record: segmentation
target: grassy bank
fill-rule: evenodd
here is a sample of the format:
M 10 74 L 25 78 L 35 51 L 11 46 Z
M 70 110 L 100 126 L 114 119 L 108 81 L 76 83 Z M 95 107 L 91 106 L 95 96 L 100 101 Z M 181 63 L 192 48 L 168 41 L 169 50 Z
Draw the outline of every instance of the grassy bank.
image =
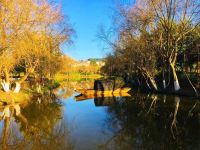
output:
M 73 81 L 78 81 L 82 79 L 97 79 L 103 77 L 99 74 L 95 74 L 91 73 L 85 74 L 78 73 L 74 72 L 76 73 L 60 73 L 55 76 L 55 80 L 58 82 L 61 82 L 66 80 Z

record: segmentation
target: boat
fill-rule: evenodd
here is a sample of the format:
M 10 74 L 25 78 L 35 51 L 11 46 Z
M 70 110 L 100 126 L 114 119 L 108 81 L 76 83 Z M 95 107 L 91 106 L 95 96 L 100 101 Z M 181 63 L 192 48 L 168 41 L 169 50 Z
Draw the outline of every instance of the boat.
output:
M 124 87 L 126 88 L 121 88 L 114 90 L 103 91 L 99 90 L 89 89 L 76 89 L 75 91 L 84 95 L 99 95 L 97 96 L 104 95 L 102 96 L 108 95 L 119 94 L 128 93 L 131 89 L 132 88 Z
M 91 95 L 93 94 L 87 95 L 82 94 L 75 96 L 75 100 L 77 101 L 81 101 L 91 99 L 99 98 L 104 97 L 104 98 L 107 97 L 123 97 L 121 96 L 126 97 L 132 96 L 130 94 L 126 93 L 110 93 L 112 94 L 100 95 L 93 95 L 95 94 Z

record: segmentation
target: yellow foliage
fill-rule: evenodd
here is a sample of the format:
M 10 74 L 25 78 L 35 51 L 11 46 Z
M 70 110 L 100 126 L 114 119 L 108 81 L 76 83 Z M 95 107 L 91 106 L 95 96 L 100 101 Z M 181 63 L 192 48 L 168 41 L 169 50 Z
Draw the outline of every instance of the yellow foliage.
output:
M 0 10 L 0 57 L 1 61 L 0 66 L 0 71 L 6 68 L 7 71 L 9 72 L 13 71 L 16 67 L 23 67 L 27 70 L 32 69 L 29 73 L 33 73 L 35 71 L 41 72 L 40 68 L 52 65 L 56 64 L 55 69 L 61 61 L 60 60 L 62 53 L 60 49 L 60 44 L 66 40 L 68 40 L 71 34 L 71 30 L 70 26 L 64 26 L 64 19 L 62 13 L 57 5 L 53 5 L 47 0 L 7 0 L 0 2 L 1 7 Z M 45 72 L 52 71 L 48 67 Z M 55 63 L 52 62 L 55 61 Z

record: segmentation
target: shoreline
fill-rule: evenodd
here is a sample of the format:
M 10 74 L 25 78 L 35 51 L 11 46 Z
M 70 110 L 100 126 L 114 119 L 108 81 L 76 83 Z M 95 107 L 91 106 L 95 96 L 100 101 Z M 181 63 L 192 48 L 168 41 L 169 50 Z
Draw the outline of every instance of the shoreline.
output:
M 200 95 L 197 96 L 195 92 L 194 94 L 194 91 L 191 91 L 182 89 L 176 92 L 171 90 L 157 90 L 159 91 L 149 90 L 137 88 L 133 86 L 130 86 L 132 89 L 134 93 L 134 89 L 135 90 L 146 93 L 151 93 L 160 94 L 167 95 L 178 96 L 182 97 L 182 96 L 186 97 L 195 98 L 200 100 Z

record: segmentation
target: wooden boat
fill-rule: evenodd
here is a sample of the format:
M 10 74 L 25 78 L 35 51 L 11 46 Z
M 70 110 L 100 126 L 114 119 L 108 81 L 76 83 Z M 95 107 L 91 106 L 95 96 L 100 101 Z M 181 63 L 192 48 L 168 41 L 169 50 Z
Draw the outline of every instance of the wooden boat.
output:
M 107 91 L 103 91 L 91 89 L 76 89 L 76 92 L 80 93 L 84 95 L 105 95 L 103 96 L 107 95 L 118 94 L 128 93 L 131 89 L 132 88 L 129 88 L 125 87 L 127 88 L 122 88 L 118 89 L 111 91 L 113 90 Z
M 93 94 L 87 95 L 82 94 L 75 96 L 75 100 L 77 101 L 81 101 L 91 99 L 102 97 L 114 97 L 112 96 L 117 97 L 121 96 L 119 97 L 124 96 L 122 97 L 127 97 L 132 96 L 130 94 L 126 93 L 111 93 L 113 94 L 99 95 L 93 95 L 95 94 L 91 95 Z

